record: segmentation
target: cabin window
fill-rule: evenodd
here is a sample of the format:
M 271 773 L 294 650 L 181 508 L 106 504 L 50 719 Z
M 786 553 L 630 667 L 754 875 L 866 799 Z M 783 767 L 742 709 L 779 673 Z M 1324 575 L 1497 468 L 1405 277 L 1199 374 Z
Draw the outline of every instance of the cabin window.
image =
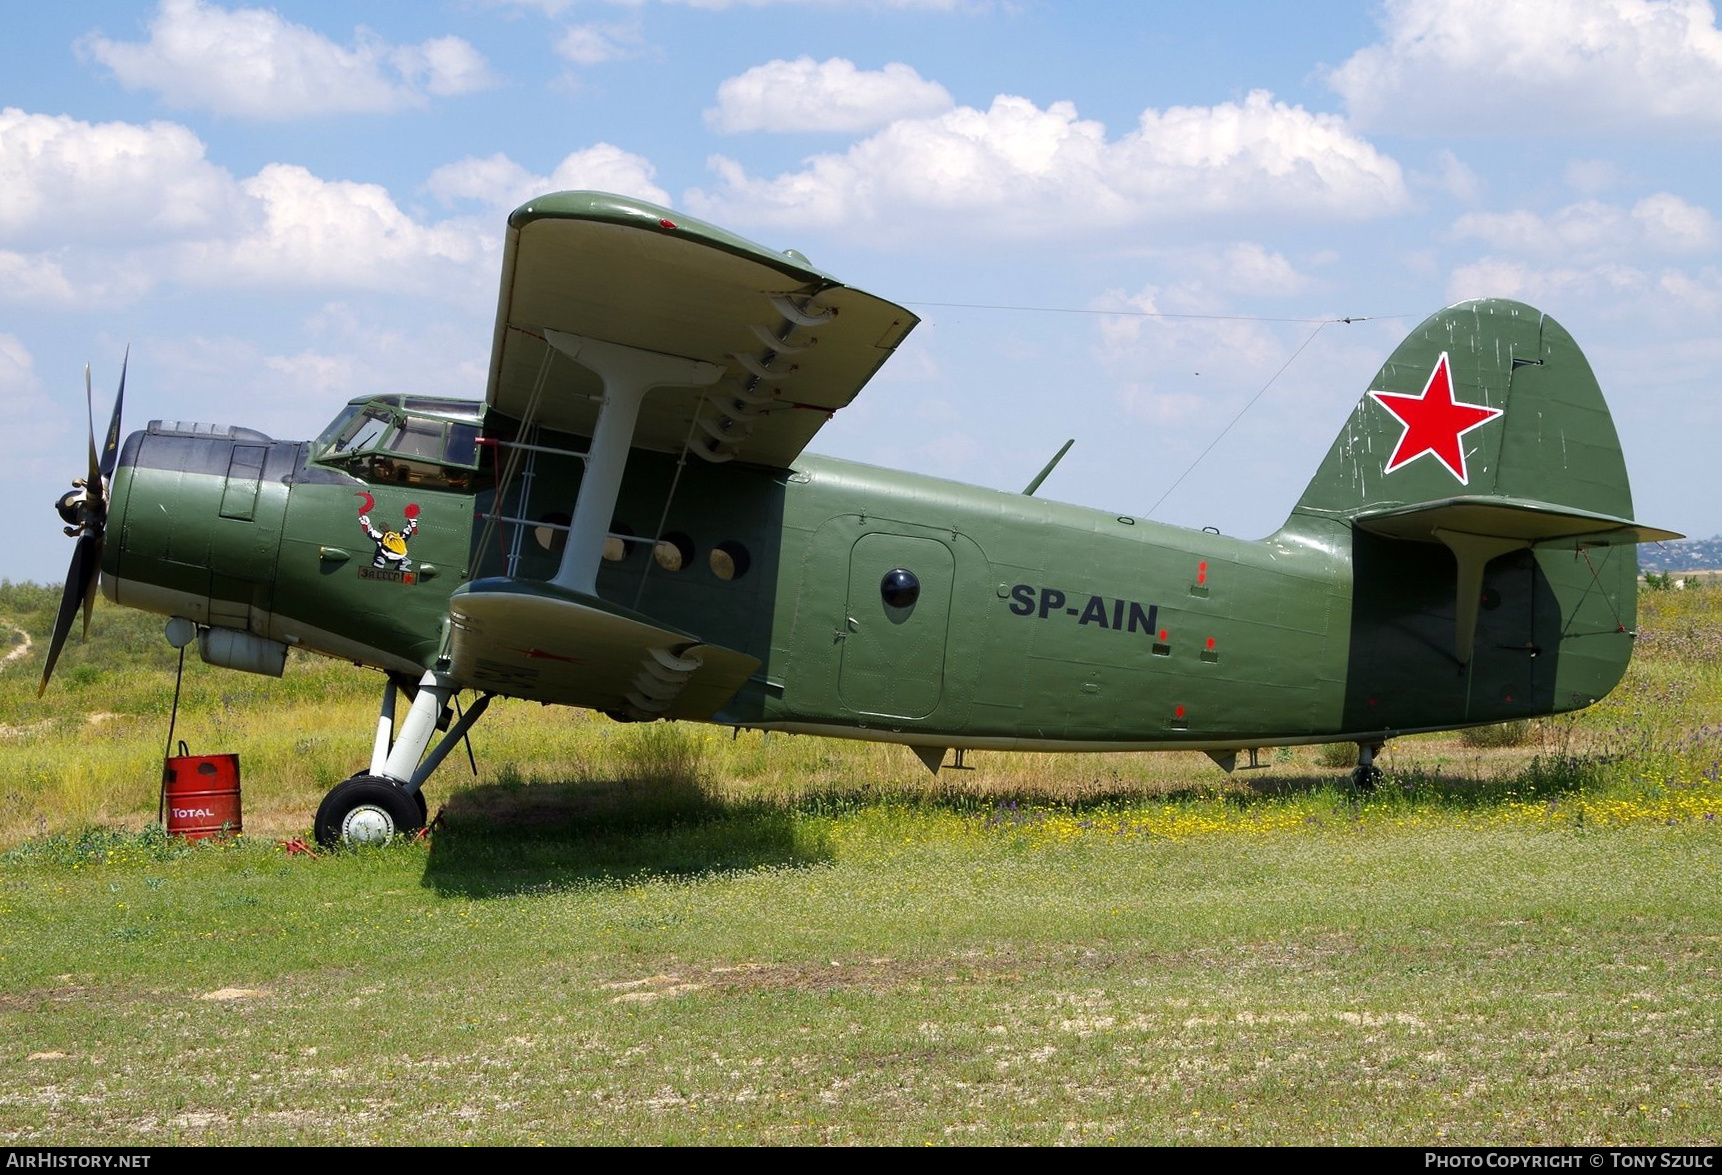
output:
M 620 521 L 613 521 L 610 531 L 606 536 L 602 547 L 601 556 L 604 561 L 615 563 L 627 562 L 635 544 L 627 541 L 634 537 L 634 530 L 627 524 Z
M 571 520 L 568 514 L 561 512 L 552 512 L 541 515 L 533 531 L 533 538 L 541 549 L 559 555 L 566 546 L 568 528 Z
M 725 540 L 714 547 L 709 556 L 709 565 L 714 575 L 719 579 L 727 582 L 742 578 L 747 572 L 751 562 L 749 554 L 745 546 L 732 540 Z
M 680 532 L 670 532 L 658 540 L 654 546 L 654 558 L 658 565 L 667 571 L 679 572 L 692 564 L 696 550 L 690 537 Z

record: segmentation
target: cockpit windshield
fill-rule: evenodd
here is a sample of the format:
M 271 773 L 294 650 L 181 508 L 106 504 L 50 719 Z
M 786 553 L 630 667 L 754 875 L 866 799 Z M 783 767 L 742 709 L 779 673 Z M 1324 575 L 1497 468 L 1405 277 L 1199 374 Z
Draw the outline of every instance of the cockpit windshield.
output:
M 473 402 L 398 396 L 386 396 L 350 403 L 314 442 L 312 460 L 340 468 L 365 480 L 467 489 L 481 477 L 478 443 L 482 406 Z

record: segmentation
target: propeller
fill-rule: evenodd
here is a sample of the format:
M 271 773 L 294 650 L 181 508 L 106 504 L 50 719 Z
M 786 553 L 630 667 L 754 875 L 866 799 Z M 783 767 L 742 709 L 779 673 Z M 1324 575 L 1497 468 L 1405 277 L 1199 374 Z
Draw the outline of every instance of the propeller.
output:
M 83 611 L 83 636 L 87 640 L 103 551 L 107 518 L 107 485 L 117 460 L 129 348 L 128 344 L 112 415 L 102 446 L 98 451 L 93 424 L 93 398 L 90 368 L 85 365 L 86 406 L 89 429 L 88 468 L 87 476 L 73 480 L 71 489 L 56 501 L 55 508 L 65 523 L 64 532 L 77 540 L 49 645 L 38 697 L 44 693 L 80 605 Z

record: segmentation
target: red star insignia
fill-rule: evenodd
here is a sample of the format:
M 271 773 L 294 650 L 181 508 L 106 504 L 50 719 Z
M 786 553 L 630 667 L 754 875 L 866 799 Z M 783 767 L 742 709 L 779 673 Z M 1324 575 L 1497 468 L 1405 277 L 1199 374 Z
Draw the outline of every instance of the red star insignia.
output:
M 1448 353 L 1442 352 L 1421 395 L 1370 390 L 1368 394 L 1404 425 L 1404 431 L 1383 471 L 1388 474 L 1425 454 L 1430 454 L 1463 484 L 1468 484 L 1468 473 L 1460 437 L 1504 413 L 1503 409 L 1455 402 Z

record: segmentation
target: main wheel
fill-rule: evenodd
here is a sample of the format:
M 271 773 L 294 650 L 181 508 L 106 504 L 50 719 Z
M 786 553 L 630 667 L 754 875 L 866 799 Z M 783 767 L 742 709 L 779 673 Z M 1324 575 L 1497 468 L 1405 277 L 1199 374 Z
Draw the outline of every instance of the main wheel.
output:
M 1355 788 L 1361 792 L 1372 792 L 1381 781 L 1383 777 L 1382 769 L 1372 764 L 1368 766 L 1357 766 L 1352 773 L 1352 781 Z
M 340 844 L 384 844 L 395 836 L 411 834 L 425 825 L 425 801 L 419 796 L 409 794 L 388 780 L 368 775 L 358 775 L 343 782 L 331 790 L 321 803 L 314 822 L 315 839 L 324 847 L 333 847 Z

